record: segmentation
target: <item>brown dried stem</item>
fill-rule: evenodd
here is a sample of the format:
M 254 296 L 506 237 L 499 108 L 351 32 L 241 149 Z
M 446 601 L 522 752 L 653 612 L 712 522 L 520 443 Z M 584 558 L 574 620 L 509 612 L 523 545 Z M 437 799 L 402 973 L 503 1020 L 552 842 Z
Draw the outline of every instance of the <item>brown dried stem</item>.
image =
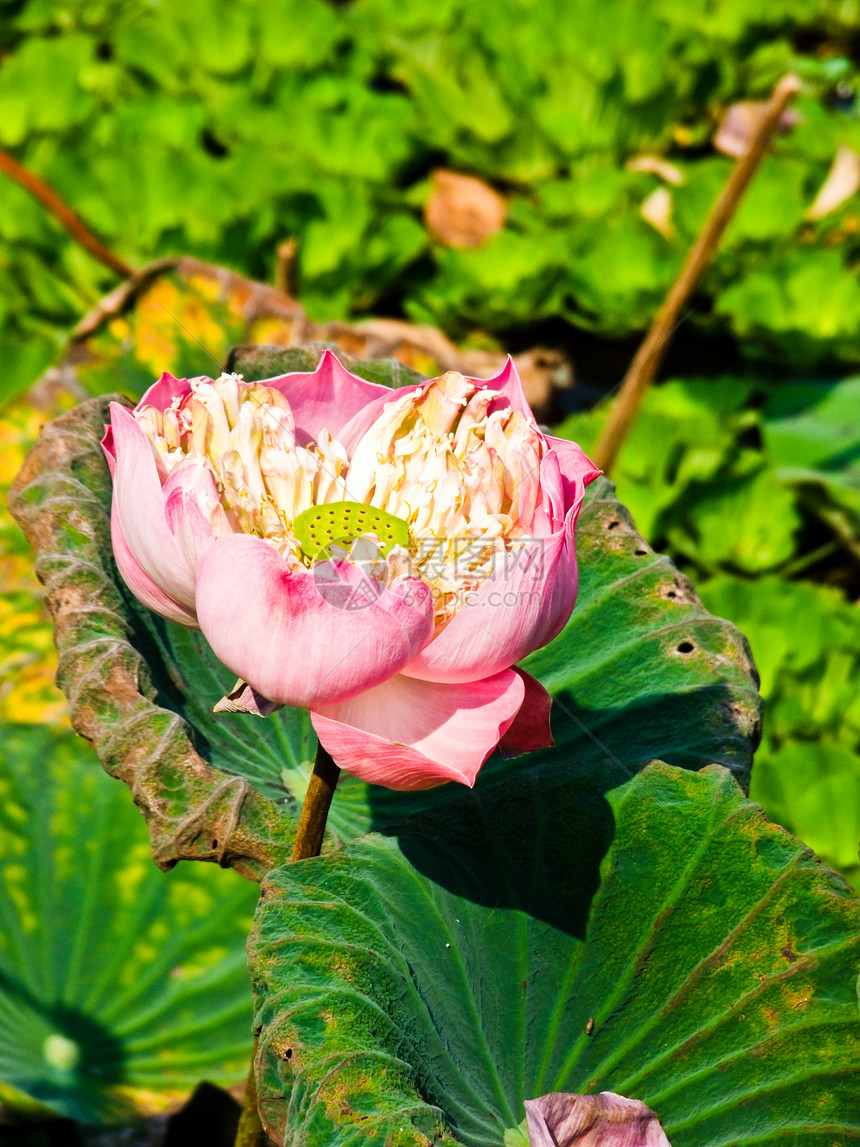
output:
M 595 464 L 608 473 L 614 462 L 632 424 L 644 394 L 656 375 L 683 308 L 712 259 L 725 229 L 738 208 L 740 201 L 763 157 L 788 101 L 799 90 L 800 82 L 795 75 L 786 75 L 775 87 L 748 150 L 738 159 L 688 255 L 675 282 L 667 294 L 624 379 L 608 422 L 592 454 Z
M 59 196 L 49 185 L 22 165 L 7 152 L 0 147 L 0 169 L 21 186 L 52 214 L 74 239 L 94 257 L 121 277 L 127 278 L 134 274 L 134 268 L 105 246 L 83 221 Z

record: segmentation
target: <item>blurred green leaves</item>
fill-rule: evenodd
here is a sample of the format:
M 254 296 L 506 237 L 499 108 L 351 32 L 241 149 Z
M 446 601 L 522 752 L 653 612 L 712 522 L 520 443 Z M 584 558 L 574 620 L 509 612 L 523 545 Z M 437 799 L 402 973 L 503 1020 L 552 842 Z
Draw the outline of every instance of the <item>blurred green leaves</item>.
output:
M 796 489 L 804 502 L 815 509 L 855 553 L 860 552 L 860 433 L 860 378 L 844 379 L 835 385 L 822 382 L 799 383 L 776 390 L 769 396 L 763 431 L 767 450 L 781 480 Z
M 789 347 L 794 365 L 802 369 L 813 367 L 820 358 L 822 344 L 829 342 L 832 352 L 849 359 L 856 359 L 856 318 L 860 305 L 860 285 L 855 276 L 845 274 L 843 256 L 837 251 L 807 251 L 797 249 L 788 251 L 773 262 L 760 264 L 746 277 L 731 284 L 716 300 L 717 313 L 728 316 L 740 337 L 756 341 L 760 349 L 769 349 L 773 356 Z
M 331 318 L 398 304 L 408 316 L 440 325 L 456 336 L 480 326 L 497 335 L 549 317 L 608 336 L 629 334 L 647 324 L 731 165 L 710 143 L 723 111 L 738 99 L 763 98 L 780 74 L 794 67 L 806 83 L 794 125 L 762 168 L 705 284 L 715 319 L 753 351 L 808 365 L 832 358 L 858 361 L 852 323 L 860 295 L 854 264 L 860 242 L 853 199 L 814 223 L 804 217 L 839 147 L 860 148 L 860 125 L 853 102 L 858 72 L 840 45 L 853 26 L 855 6 L 819 0 L 793 4 L 790 13 L 742 0 L 643 6 L 630 0 L 580 0 L 574 12 L 562 1 L 497 0 L 491 21 L 464 0 L 368 0 L 337 7 L 320 0 L 294 0 L 272 7 L 258 1 L 190 0 L 175 12 L 138 0 L 109 0 L 78 6 L 23 0 L 5 16 L 0 59 L 0 143 L 50 183 L 121 256 L 137 265 L 155 256 L 186 252 L 270 279 L 278 242 L 297 237 L 299 291 L 313 318 Z M 0 181 L 0 331 L 11 349 L 3 391 L 14 393 L 57 351 L 57 340 L 112 280 L 15 186 Z M 511 201 L 507 228 L 484 248 L 455 252 L 431 240 L 420 218 L 429 172 L 438 166 L 471 172 L 498 186 Z M 643 201 L 658 187 L 667 193 L 672 227 L 664 237 L 639 215 Z M 681 180 L 665 186 L 659 173 L 626 170 L 627 161 L 650 152 L 671 160 Z M 827 40 L 827 50 L 808 47 L 810 26 Z

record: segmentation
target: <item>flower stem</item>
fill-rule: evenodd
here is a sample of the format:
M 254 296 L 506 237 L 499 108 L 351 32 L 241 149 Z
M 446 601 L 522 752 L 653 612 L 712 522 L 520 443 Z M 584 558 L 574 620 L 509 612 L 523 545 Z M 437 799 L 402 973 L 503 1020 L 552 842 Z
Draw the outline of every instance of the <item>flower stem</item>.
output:
M 319 744 L 317 750 L 314 768 L 303 803 L 293 848 L 292 861 L 318 856 L 321 850 L 328 813 L 341 771 L 327 751 Z M 258 1042 L 256 1038 L 246 1088 L 243 1106 L 234 1147 L 266 1147 L 271 1142 L 263 1129 L 259 1113 L 255 1069 Z
M 328 813 L 340 773 L 340 769 L 326 750 L 319 743 L 313 771 L 304 800 L 292 852 L 292 861 L 313 857 L 320 854 Z

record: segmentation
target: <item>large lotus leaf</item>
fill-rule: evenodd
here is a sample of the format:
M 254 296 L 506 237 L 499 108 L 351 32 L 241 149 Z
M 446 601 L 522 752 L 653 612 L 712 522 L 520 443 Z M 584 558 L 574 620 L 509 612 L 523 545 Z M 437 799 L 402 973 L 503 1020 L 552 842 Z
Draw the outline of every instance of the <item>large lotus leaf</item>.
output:
M 244 945 L 257 896 L 247 882 L 198 865 L 186 865 L 166 875 L 152 865 L 145 827 L 122 786 L 112 782 L 97 766 L 83 744 L 69 732 L 60 734 L 35 725 L 4 725 L 0 767 L 0 1099 L 16 1108 L 35 1101 L 59 1114 L 92 1124 L 161 1111 L 177 1105 L 204 1078 L 227 1086 L 242 1082 L 251 1050 L 251 1006 Z
M 108 771 L 126 780 L 149 820 L 156 860 L 165 866 L 182 857 L 215 860 L 257 877 L 287 858 L 298 806 L 312 768 L 313 736 L 306 713 L 285 710 L 264 722 L 250 716 L 212 713 L 212 706 L 233 685 L 233 677 L 216 661 L 200 635 L 155 618 L 132 598 L 116 573 L 109 542 L 110 480 L 98 444 L 106 416 L 106 398 L 82 406 L 50 424 L 21 474 L 10 504 L 37 551 L 37 572 L 45 584 L 61 653 L 58 680 L 69 696 L 76 728 L 92 741 Z M 689 584 L 666 558 L 653 554 L 604 480 L 590 487 L 578 534 L 581 574 L 580 600 L 570 624 L 557 640 L 525 663 L 556 694 L 554 759 L 617 761 L 631 774 L 655 756 L 692 769 L 719 761 L 746 781 L 758 730 L 758 699 L 748 647 L 736 628 L 706 613 Z M 329 821 L 334 837 L 347 839 L 448 799 L 447 788 L 426 794 L 397 794 L 343 777 Z M 479 786 L 489 785 L 529 763 L 494 760 L 481 772 Z M 271 368 L 310 370 L 316 355 L 295 350 Z M 392 365 L 388 380 L 402 382 L 402 366 Z M 379 377 L 384 368 L 377 362 L 368 368 Z
M 264 1118 L 275 1141 L 297 1147 L 356 1147 L 367 1142 L 502 1147 L 505 1132 L 523 1120 L 523 1100 L 553 1091 L 588 1093 L 609 1090 L 642 1100 L 657 1113 L 674 1147 L 717 1147 L 844 1144 L 860 1138 L 857 1074 L 860 1034 L 856 989 L 860 950 L 860 903 L 841 878 L 821 867 L 806 847 L 767 821 L 720 766 L 693 773 L 656 762 L 621 786 L 618 768 L 545 767 L 468 798 L 392 838 L 373 834 L 328 856 L 281 869 L 266 879 L 249 947 L 260 1031 L 258 1065 Z

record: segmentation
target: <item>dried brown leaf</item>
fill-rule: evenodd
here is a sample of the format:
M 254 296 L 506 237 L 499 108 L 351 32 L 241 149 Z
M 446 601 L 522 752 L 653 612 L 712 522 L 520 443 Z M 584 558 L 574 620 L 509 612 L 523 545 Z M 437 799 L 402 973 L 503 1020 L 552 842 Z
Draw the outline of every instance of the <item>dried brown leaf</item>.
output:
M 525 1102 L 526 1116 L 530 1147 L 671 1147 L 656 1115 L 641 1101 L 627 1098 L 612 1092 L 602 1092 L 595 1095 L 552 1093 Z
M 425 224 L 436 240 L 448 246 L 459 248 L 472 248 L 480 246 L 500 231 L 504 224 L 507 207 L 505 198 L 477 177 L 440 169 L 433 172 L 431 193 L 425 207 Z

